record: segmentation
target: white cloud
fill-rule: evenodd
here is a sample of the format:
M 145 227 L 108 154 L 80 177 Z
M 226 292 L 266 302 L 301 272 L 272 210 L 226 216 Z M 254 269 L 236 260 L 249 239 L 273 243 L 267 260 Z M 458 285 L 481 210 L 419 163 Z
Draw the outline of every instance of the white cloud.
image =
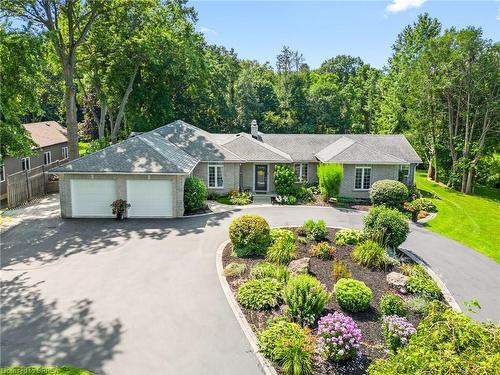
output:
M 428 0 L 392 0 L 392 3 L 388 4 L 386 8 L 386 11 L 393 13 L 404 11 L 411 8 L 416 8 L 420 7 L 423 3 L 427 1 Z
M 204 34 L 208 34 L 217 35 L 217 33 L 216 31 L 204 26 L 202 26 L 199 28 L 199 32 L 203 33 Z

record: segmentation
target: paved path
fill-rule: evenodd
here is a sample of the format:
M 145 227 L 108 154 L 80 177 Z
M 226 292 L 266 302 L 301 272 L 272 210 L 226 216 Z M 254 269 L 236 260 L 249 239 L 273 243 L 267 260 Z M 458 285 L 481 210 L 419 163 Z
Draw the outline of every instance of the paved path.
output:
M 168 220 L 61 220 L 53 212 L 46 219 L 33 218 L 25 220 L 2 234 L 2 320 L 1 365 L 19 364 L 70 364 L 107 374 L 262 374 L 261 369 L 230 309 L 220 287 L 215 267 L 215 253 L 218 246 L 227 236 L 227 228 L 231 220 L 244 212 L 262 214 L 273 226 L 301 224 L 306 218 L 324 219 L 332 226 L 361 228 L 363 214 L 353 211 L 311 207 L 252 207 L 248 209 L 208 216 Z M 453 241 L 413 226 L 412 231 L 404 246 L 422 257 L 443 278 L 451 292 L 461 301 L 476 296 L 484 307 L 480 317 L 499 319 L 497 288 L 499 265 Z

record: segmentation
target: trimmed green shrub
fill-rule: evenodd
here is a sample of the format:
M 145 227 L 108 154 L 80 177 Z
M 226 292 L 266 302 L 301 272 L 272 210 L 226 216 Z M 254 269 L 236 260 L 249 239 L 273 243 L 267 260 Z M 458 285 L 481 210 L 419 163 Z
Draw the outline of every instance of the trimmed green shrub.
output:
M 372 295 L 371 289 L 363 282 L 358 280 L 343 278 L 336 282 L 334 289 L 337 301 L 342 309 L 352 312 L 364 311 L 369 308 Z
M 259 351 L 267 358 L 280 365 L 284 374 L 289 375 L 298 375 L 302 374 L 307 375 L 312 374 L 312 363 L 314 352 L 313 340 L 308 329 L 282 319 L 269 322 L 267 327 L 262 331 L 257 334 Z
M 411 276 L 408 278 L 406 286 L 409 291 L 422 297 L 429 299 L 440 299 L 442 295 L 440 288 L 434 280 L 419 275 L 417 276 Z
M 243 257 L 257 255 L 264 255 L 271 241 L 270 234 L 270 229 L 268 223 L 263 217 L 256 215 L 251 215 L 247 214 L 233 220 L 229 228 L 229 235 L 234 251 L 238 257 Z
M 393 208 L 402 209 L 404 203 L 407 199 L 409 194 L 408 189 L 405 184 L 395 180 L 385 179 L 387 180 L 380 180 L 375 182 L 370 189 L 370 198 L 373 205 L 384 205 Z
M 397 315 L 402 317 L 407 316 L 408 312 L 408 308 L 405 303 L 403 299 L 397 295 L 389 292 L 385 292 L 381 298 L 379 304 L 380 309 L 383 315 Z
M 289 272 L 285 266 L 278 265 L 271 263 L 260 263 L 251 268 L 250 275 L 253 278 L 259 279 L 266 278 L 270 278 L 275 279 L 283 283 L 287 282 L 289 276 Z
M 396 248 L 406 240 L 407 235 L 409 232 L 409 227 L 406 216 L 397 210 L 385 207 L 386 206 L 377 206 L 371 208 L 364 220 L 364 226 L 363 231 L 367 237 L 373 239 L 378 238 L 382 242 L 382 246 L 388 246 L 392 248 Z
M 297 177 L 295 172 L 293 168 L 288 166 L 282 165 L 276 165 L 274 169 L 274 181 L 276 194 L 280 196 L 294 196 L 296 193 L 296 183 Z
M 302 274 L 290 278 L 284 290 L 284 301 L 288 307 L 288 313 L 293 320 L 301 324 L 307 324 L 311 326 L 323 311 L 331 296 L 323 285 L 315 278 L 306 274 Z
M 308 239 L 319 241 L 325 239 L 328 233 L 326 226 L 325 220 L 319 220 L 315 221 L 311 219 L 305 221 L 303 225 L 303 229 Z
M 367 240 L 360 244 L 355 247 L 351 254 L 353 260 L 357 263 L 365 267 L 380 270 L 386 269 L 389 263 L 388 257 L 384 249 L 372 240 Z
M 420 198 L 416 199 L 411 202 L 411 207 L 418 212 L 419 211 L 433 212 L 437 212 L 437 208 L 430 198 Z
M 339 164 L 331 163 L 322 163 L 318 165 L 317 171 L 319 182 L 319 188 L 321 193 L 326 199 L 338 196 L 343 176 L 343 166 Z
M 391 354 L 387 358 L 374 360 L 366 372 L 370 375 L 431 374 L 468 374 L 472 375 L 487 374 L 498 374 L 500 359 L 500 326 L 489 323 L 480 323 L 462 313 L 455 312 L 439 303 L 434 301 L 430 306 L 428 315 L 422 320 L 417 328 L 417 332 L 412 337 L 408 344 L 399 349 L 396 354 Z
M 267 278 L 261 279 L 251 279 L 243 283 L 238 289 L 237 294 L 237 298 L 239 302 L 243 307 L 254 310 L 259 310 L 271 308 L 279 304 L 282 288 L 282 284 L 275 279 Z
M 290 242 L 295 242 L 295 236 L 294 232 L 288 229 L 275 228 L 270 230 L 271 243 L 272 242 L 274 242 L 280 239 L 283 239 Z
M 347 244 L 354 245 L 355 245 L 364 240 L 364 235 L 362 231 L 354 229 L 342 229 L 335 233 L 335 243 L 340 246 L 343 246 Z
M 333 246 L 328 242 L 324 241 L 311 246 L 309 249 L 309 254 L 312 256 L 318 257 L 322 259 L 327 260 L 333 258 L 336 252 L 336 248 Z
M 242 275 L 245 271 L 246 270 L 246 266 L 245 264 L 232 262 L 227 265 L 224 269 L 224 275 L 227 277 L 238 277 Z
M 332 269 L 333 275 L 335 282 L 341 279 L 341 278 L 345 278 L 347 279 L 352 278 L 352 276 L 348 267 L 347 264 L 339 260 L 334 260 L 333 262 Z
M 207 194 L 207 190 L 202 180 L 195 176 L 186 178 L 184 186 L 184 208 L 186 212 L 192 212 L 206 207 Z
M 409 263 L 405 263 L 401 265 L 400 270 L 401 268 L 401 273 L 407 276 L 420 276 L 426 278 L 430 277 L 429 276 L 427 272 L 423 266 L 419 264 Z
M 282 237 L 275 240 L 267 250 L 266 256 L 266 260 L 272 263 L 282 265 L 286 265 L 292 260 L 296 258 L 297 254 L 297 247 L 294 240 L 291 241 L 284 237 Z

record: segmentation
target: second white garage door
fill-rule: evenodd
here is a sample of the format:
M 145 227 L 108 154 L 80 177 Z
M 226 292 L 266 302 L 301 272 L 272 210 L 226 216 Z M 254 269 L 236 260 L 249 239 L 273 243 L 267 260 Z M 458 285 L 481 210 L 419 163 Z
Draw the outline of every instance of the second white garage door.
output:
M 127 201 L 132 205 L 128 210 L 128 217 L 173 217 L 173 208 L 174 194 L 172 181 L 166 180 L 127 180 Z

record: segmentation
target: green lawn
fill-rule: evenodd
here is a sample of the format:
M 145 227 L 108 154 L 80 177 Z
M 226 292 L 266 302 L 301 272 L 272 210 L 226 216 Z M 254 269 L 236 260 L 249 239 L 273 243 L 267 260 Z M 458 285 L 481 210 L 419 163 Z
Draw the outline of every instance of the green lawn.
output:
M 33 366 L 13 366 L 15 367 L 3 368 L 0 369 L 0 375 L 90 375 L 92 374 L 88 371 L 76 368 L 64 366 L 62 367 L 55 367 Z
M 474 195 L 466 195 L 455 191 L 437 183 L 427 180 L 424 172 L 417 172 L 417 187 L 426 195 L 434 194 L 440 198 L 433 200 L 438 209 L 438 216 L 427 223 L 426 228 L 458 241 L 486 255 L 500 263 L 500 189 L 481 187 L 476 188 Z

